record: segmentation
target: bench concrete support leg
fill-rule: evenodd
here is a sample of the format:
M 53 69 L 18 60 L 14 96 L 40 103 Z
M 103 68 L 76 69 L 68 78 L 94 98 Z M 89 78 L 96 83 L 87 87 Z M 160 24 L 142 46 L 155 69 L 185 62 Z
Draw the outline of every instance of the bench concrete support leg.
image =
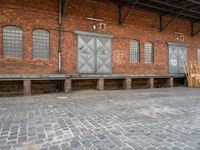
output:
M 71 92 L 72 88 L 72 80 L 70 79 L 65 79 L 64 87 L 65 93 L 67 93 Z
M 170 79 L 170 86 L 171 88 L 174 87 L 174 78 L 172 77 L 170 77 L 169 81 Z
M 125 89 L 128 90 L 132 89 L 132 79 L 130 78 L 126 78 L 125 81 Z
M 97 90 L 102 91 L 104 90 L 104 79 L 103 78 L 99 78 L 98 81 L 97 86 Z
M 31 94 L 31 80 L 24 80 L 23 83 L 23 88 L 24 96 L 30 96 Z
M 150 88 L 153 89 L 154 87 L 154 78 L 150 78 Z

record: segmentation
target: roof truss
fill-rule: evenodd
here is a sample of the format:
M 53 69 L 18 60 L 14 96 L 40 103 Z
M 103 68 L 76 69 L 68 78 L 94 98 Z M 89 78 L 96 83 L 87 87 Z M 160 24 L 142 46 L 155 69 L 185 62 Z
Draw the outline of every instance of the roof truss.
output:
M 194 28 L 195 23 L 191 22 L 191 35 L 192 37 L 196 35 L 200 32 L 200 29 L 199 29 L 195 31 Z
M 122 10 L 123 8 L 120 4 L 119 7 L 118 6 L 119 9 L 119 25 L 122 25 L 125 20 L 130 13 L 132 9 L 133 10 L 136 5 L 138 0 L 133 0 L 130 8 L 128 8 L 128 11 L 124 14 L 126 15 L 122 16 Z
M 112 3 L 118 5 L 119 11 L 119 24 L 122 25 L 127 17 L 133 9 L 134 8 L 140 9 L 153 12 L 158 14 L 160 17 L 160 30 L 161 32 L 165 30 L 170 24 L 178 18 L 179 18 L 190 21 L 192 25 L 191 24 L 191 28 L 192 36 L 193 36 L 197 35 L 200 31 L 200 30 L 194 31 L 194 24 L 200 24 L 200 4 L 199 0 L 164 0 L 166 1 L 160 0 L 98 0 L 100 1 Z M 166 23 L 163 22 L 163 16 L 171 16 L 172 18 Z M 124 8 L 125 7 L 129 7 L 128 11 L 122 16 L 122 8 Z
M 160 15 L 160 32 L 164 31 L 172 22 L 173 24 L 173 22 L 178 16 L 179 15 L 174 16 L 164 25 L 163 21 L 163 17 L 164 16 Z

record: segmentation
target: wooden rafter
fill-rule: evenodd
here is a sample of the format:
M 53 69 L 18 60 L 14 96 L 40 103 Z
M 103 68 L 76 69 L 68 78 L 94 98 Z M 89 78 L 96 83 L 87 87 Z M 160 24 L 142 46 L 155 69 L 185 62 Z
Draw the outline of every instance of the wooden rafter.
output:
M 186 20 L 195 22 L 199 21 L 200 23 L 200 4 L 199 0 L 187 0 L 183 1 L 177 0 L 170 1 L 156 0 L 138 0 L 137 3 L 138 4 L 134 7 L 137 9 L 143 9 L 143 10 L 152 12 L 160 14 L 167 16 L 173 16 L 173 17 L 178 13 L 176 12 L 181 12 L 178 17 Z M 96 0 L 99 1 L 107 3 L 111 3 L 115 4 L 119 6 L 119 11 L 120 13 L 122 7 L 128 7 L 130 8 L 133 3 L 129 3 L 132 1 L 130 0 Z M 123 23 L 123 16 L 121 16 L 119 17 L 122 23 Z M 124 16 L 126 16 L 125 14 Z M 168 14 L 170 15 L 167 15 Z
M 192 9 L 190 9 L 180 6 L 170 3 L 160 0 L 149 0 L 156 3 L 157 3 L 161 5 L 163 5 L 176 9 L 187 11 L 198 14 L 200 14 L 200 12 Z
M 193 3 L 199 5 L 200 5 L 200 2 L 197 0 L 185 0 L 191 3 Z

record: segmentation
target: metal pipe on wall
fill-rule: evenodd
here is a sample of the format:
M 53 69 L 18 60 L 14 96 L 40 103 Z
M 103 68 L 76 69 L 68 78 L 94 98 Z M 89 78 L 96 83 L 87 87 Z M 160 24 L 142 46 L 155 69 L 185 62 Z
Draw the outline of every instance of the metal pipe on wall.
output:
M 59 0 L 59 9 L 58 14 L 59 12 L 58 17 L 59 15 L 58 20 L 58 62 L 57 66 L 58 64 L 57 69 L 58 74 L 62 73 L 61 72 L 61 46 L 62 42 L 61 44 L 62 40 L 61 42 L 62 33 L 61 29 L 62 23 L 62 0 Z M 59 80 L 59 86 L 58 84 L 59 88 L 59 93 L 61 91 L 62 87 L 61 80 Z
M 60 75 L 61 71 L 61 46 L 62 42 L 61 44 L 62 40 L 61 42 L 62 32 L 61 28 L 62 22 L 62 0 L 59 0 L 59 10 L 58 14 L 59 12 L 58 25 L 58 72 Z

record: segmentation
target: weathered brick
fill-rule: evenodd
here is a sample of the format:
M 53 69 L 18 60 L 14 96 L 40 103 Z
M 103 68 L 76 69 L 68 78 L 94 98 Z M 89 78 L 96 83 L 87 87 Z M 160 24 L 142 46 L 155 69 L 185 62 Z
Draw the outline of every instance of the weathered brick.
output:
M 96 32 L 113 35 L 112 46 L 112 73 L 117 74 L 168 74 L 168 50 L 166 42 L 172 42 L 188 44 L 189 46 L 188 56 L 189 60 L 196 60 L 196 51 L 200 46 L 199 41 L 200 35 L 191 38 L 190 31 L 190 22 L 188 21 L 178 19 L 168 26 L 165 31 L 161 33 L 159 30 L 159 18 L 157 14 L 147 12 L 139 10 L 132 11 L 125 21 L 123 25 L 119 26 L 118 21 L 118 10 L 116 5 L 101 2 L 97 2 L 95 6 L 96 13 L 96 17 L 105 20 L 107 26 L 105 30 L 100 29 L 98 23 Z M 11 0 L 9 1 L 2 1 L 0 11 L 1 22 L 0 26 L 2 27 L 8 25 L 19 26 L 23 32 L 23 58 L 19 59 L 9 58 L 4 58 L 2 54 L 2 30 L 0 30 L 0 70 L 1 74 L 44 74 L 57 73 L 58 51 L 58 31 L 51 29 L 56 29 L 58 26 L 58 1 L 52 0 L 43 0 L 43 2 L 26 0 L 20 1 Z M 77 30 L 93 32 L 92 25 L 94 22 L 86 20 L 85 18 L 93 15 L 93 0 L 85 0 L 83 5 L 83 0 L 77 0 L 75 1 L 70 1 L 67 10 L 67 15 L 64 17 L 62 27 L 66 31 L 62 33 L 62 42 L 61 55 L 62 69 L 61 73 L 76 73 L 76 35 L 71 31 Z M 50 53 L 51 55 L 50 60 L 33 60 L 32 55 L 32 29 L 42 28 L 50 32 Z M 129 58 L 129 41 L 136 38 L 140 43 L 140 62 L 136 64 L 130 63 Z M 144 64 L 144 43 L 148 41 L 154 42 L 154 64 Z M 185 37 L 185 41 L 177 41 L 174 32 L 178 31 L 183 33 Z M 114 59 L 117 52 L 123 53 L 123 57 L 119 57 L 119 59 Z M 166 22 L 171 18 L 165 16 L 164 21 Z

